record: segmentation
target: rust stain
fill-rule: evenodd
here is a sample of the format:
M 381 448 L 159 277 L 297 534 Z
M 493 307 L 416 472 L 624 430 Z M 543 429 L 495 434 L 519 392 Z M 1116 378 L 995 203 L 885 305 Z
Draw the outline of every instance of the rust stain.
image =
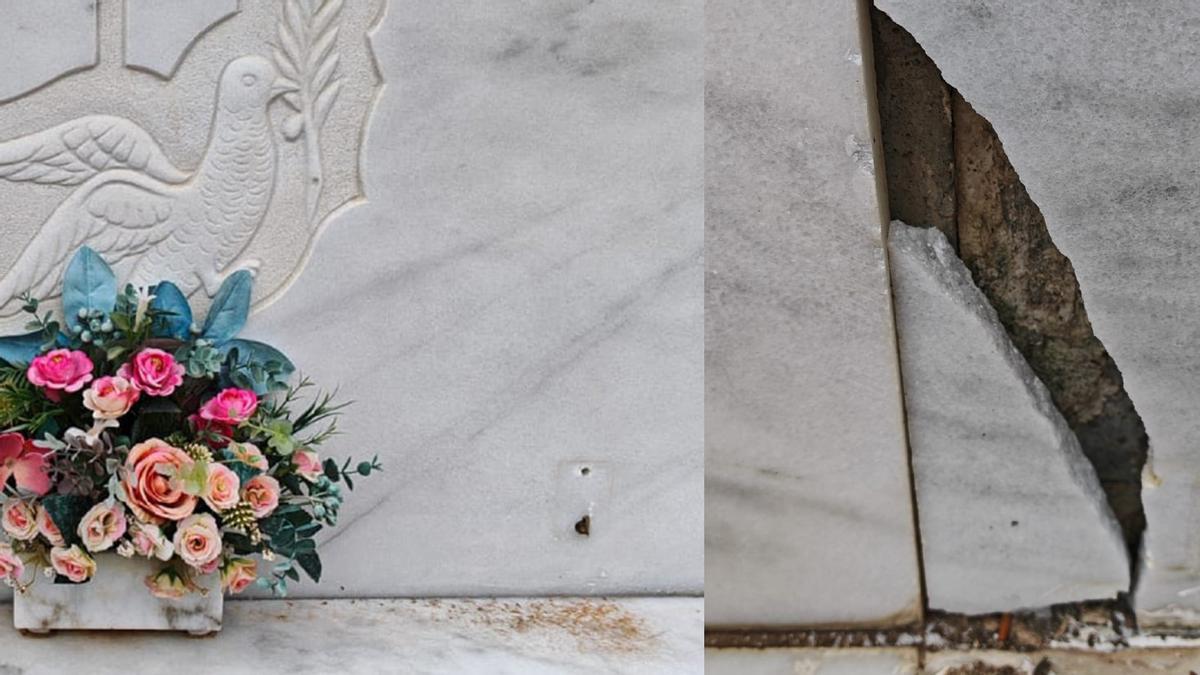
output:
M 507 638 L 524 637 L 539 633 L 553 639 L 563 638 L 573 640 L 579 650 L 589 652 L 630 653 L 649 649 L 657 643 L 657 636 L 650 631 L 643 618 L 614 602 L 606 599 L 560 600 L 548 599 L 529 601 L 515 601 L 495 600 L 448 604 L 445 608 L 445 618 L 487 628 Z

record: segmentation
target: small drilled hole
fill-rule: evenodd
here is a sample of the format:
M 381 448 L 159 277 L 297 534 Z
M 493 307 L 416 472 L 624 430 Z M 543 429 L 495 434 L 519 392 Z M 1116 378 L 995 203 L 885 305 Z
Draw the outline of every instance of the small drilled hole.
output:
M 590 515 L 585 515 L 575 523 L 574 528 L 579 535 L 586 536 L 590 536 Z
M 584 466 L 585 467 L 581 467 L 579 471 L 580 475 L 584 476 L 588 476 L 591 472 L 591 471 L 590 467 Z

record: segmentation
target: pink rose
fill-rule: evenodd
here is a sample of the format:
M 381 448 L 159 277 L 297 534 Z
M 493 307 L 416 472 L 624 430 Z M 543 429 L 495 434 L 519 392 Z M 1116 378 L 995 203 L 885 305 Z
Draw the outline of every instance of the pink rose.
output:
M 246 421 L 253 415 L 257 408 L 258 399 L 255 393 L 251 391 L 237 388 L 227 388 L 220 392 L 201 407 L 198 412 L 201 419 L 211 422 L 222 423 L 228 425 L 236 425 Z
M 77 532 L 88 551 L 93 552 L 103 551 L 112 547 L 115 542 L 125 534 L 127 526 L 124 508 L 119 504 L 109 505 L 103 501 L 94 505 L 83 517 L 78 525 Z
M 124 468 L 125 500 L 139 520 L 158 524 L 165 520 L 181 520 L 193 513 L 198 498 L 185 492 L 182 483 L 175 475 L 191 468 L 194 462 L 186 453 L 157 438 L 153 438 L 136 445 L 130 450 Z
M 220 512 L 233 508 L 238 503 L 240 482 L 237 474 L 227 467 L 221 464 L 213 464 L 208 467 L 208 473 L 205 493 L 203 498 L 206 504 L 215 511 Z
M 221 567 L 222 559 L 219 555 L 208 563 L 197 568 L 201 575 L 206 575 L 211 574 L 217 571 Z
M 10 499 L 3 504 L 0 524 L 5 532 L 14 539 L 25 541 L 30 541 L 37 537 L 38 531 L 36 513 L 33 507 L 29 503 L 15 499 Z
M 256 518 L 265 518 L 273 512 L 278 505 L 280 493 L 280 486 L 276 479 L 267 475 L 257 475 L 247 481 L 242 491 L 242 498 L 249 503 Z
M 94 366 L 91 360 L 84 352 L 65 349 L 57 349 L 34 358 L 27 371 L 27 379 L 35 385 L 50 390 L 70 392 L 78 392 L 87 383 L 93 379 L 92 373 Z
M 200 569 L 211 563 L 220 556 L 222 549 L 222 542 L 216 521 L 210 513 L 201 513 L 192 515 L 180 522 L 174 537 L 174 545 L 176 553 L 187 564 L 195 568 Z
M 252 443 L 233 443 L 229 445 L 229 451 L 233 454 L 234 459 L 260 471 L 266 471 L 269 467 L 267 459 L 260 449 Z
M 240 557 L 229 559 L 221 569 L 221 580 L 223 588 L 234 594 L 240 593 L 257 579 L 257 562 L 250 558 Z
M 154 348 L 146 348 L 137 353 L 130 362 L 123 364 L 118 371 L 118 376 L 131 381 L 136 388 L 150 396 L 166 397 L 172 394 L 177 386 L 182 383 L 185 370 L 184 366 L 177 363 L 170 353 Z
M 65 546 L 65 540 L 47 510 L 43 507 L 39 505 L 36 518 L 38 531 L 53 546 Z
M 169 560 L 174 554 L 174 547 L 172 542 L 168 540 L 157 525 L 135 522 L 131 528 L 131 535 L 130 539 L 133 547 L 133 551 L 146 558 L 155 557 L 164 561 Z
M 115 420 L 127 414 L 141 394 L 128 379 L 121 377 L 104 376 L 94 381 L 89 389 L 83 393 L 83 403 L 86 408 L 91 411 L 94 419 L 99 420 Z
M 94 560 L 77 545 L 73 545 L 69 548 L 57 547 L 52 548 L 50 553 L 51 565 L 55 572 L 75 583 L 81 583 L 91 578 L 95 574 L 96 564 Z
M 10 585 L 17 583 L 24 573 L 24 563 L 14 552 L 11 545 L 6 543 L 0 543 L 0 578 L 3 578 Z
M 321 463 L 316 452 L 309 449 L 303 449 L 293 453 L 292 458 L 297 474 L 310 482 L 316 482 L 323 473 Z
M 168 567 L 145 578 L 145 584 L 151 594 L 156 597 L 164 599 L 178 599 L 184 597 L 190 591 L 189 584 L 173 569 Z
M 41 447 L 17 433 L 0 433 L 0 491 L 8 482 L 10 477 L 15 478 L 17 487 L 43 496 L 51 487 L 48 472 L 47 458 L 53 451 Z

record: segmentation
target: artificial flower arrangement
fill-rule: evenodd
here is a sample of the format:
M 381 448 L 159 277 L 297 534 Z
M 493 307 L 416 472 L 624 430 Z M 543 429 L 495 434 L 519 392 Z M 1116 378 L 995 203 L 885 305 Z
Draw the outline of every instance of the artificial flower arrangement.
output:
M 0 338 L 0 485 L 4 493 L 0 523 L 10 542 L 0 544 L 0 577 L 23 593 L 37 578 L 37 568 L 59 583 L 86 583 L 97 570 L 95 554 L 106 551 L 157 561 L 144 584 L 155 597 L 176 598 L 201 590 L 196 576 L 219 573 L 223 589 L 236 594 L 254 583 L 286 596 L 288 579 L 298 582 L 300 569 L 316 583 L 322 570 L 314 536 L 325 526 L 335 526 L 343 499 L 341 485 L 353 490 L 353 478 L 382 470 L 376 458 L 363 462 L 320 460 L 316 448 L 334 435 L 341 408 L 328 393 L 306 397 L 310 382 L 289 383 L 295 367 L 281 352 L 263 343 L 236 338 L 247 317 L 253 278 L 245 271 L 229 275 L 214 298 L 203 323 L 196 327 L 186 297 L 168 280 L 148 289 L 118 288 L 114 273 L 99 255 L 85 247 L 75 255 L 64 274 L 63 321 L 39 312 L 39 302 L 26 294 L 24 310 L 33 316 L 26 335 Z M 259 577 L 257 557 L 273 564 Z

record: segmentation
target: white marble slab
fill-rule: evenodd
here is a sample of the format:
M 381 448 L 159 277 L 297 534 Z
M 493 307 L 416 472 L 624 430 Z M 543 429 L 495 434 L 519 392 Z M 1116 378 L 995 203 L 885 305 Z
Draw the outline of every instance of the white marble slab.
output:
M 95 0 L 42 0 L 34 4 L 21 0 L 0 0 L 0 15 L 5 18 L 0 24 L 0 103 L 37 89 L 73 71 L 87 68 L 95 64 L 97 56 L 97 10 Z M 46 49 L 47 42 L 57 42 L 55 49 Z
M 897 624 L 917 619 L 921 607 L 894 337 L 883 243 L 884 216 L 873 161 L 870 93 L 856 4 L 839 0 L 746 2 L 721 0 L 708 3 L 706 371 L 706 588 L 709 624 Z
M 917 650 L 913 648 L 878 649 L 857 648 L 853 649 L 707 649 L 705 655 L 705 672 L 709 675 L 916 675 L 919 671 Z
M 361 456 L 379 453 L 386 472 L 361 483 L 343 511 L 341 529 L 324 538 L 325 583 L 294 588 L 304 595 L 698 592 L 703 588 L 702 141 L 702 4 L 696 0 L 588 2 L 491 0 L 454 5 L 424 0 L 391 7 L 372 38 L 385 86 L 364 144 L 365 203 L 333 219 L 289 292 L 253 318 L 245 334 L 277 344 L 309 375 L 357 401 L 332 449 Z M 590 535 L 577 534 L 575 523 L 590 514 Z
M 1124 541 L 1092 467 L 1046 389 L 1012 343 L 994 310 L 941 231 L 910 227 L 898 221 L 891 223 L 889 245 L 903 380 L 922 547 L 926 595 L 929 608 L 968 614 L 981 614 L 1036 608 L 1052 604 L 1114 597 L 1129 587 L 1129 562 Z
M 96 555 L 97 568 L 93 578 L 82 584 L 56 583 L 39 575 L 24 593 L 14 593 L 13 603 L 14 627 L 35 632 L 87 629 L 136 630 L 170 630 L 204 634 L 221 629 L 223 598 L 219 574 L 199 575 L 193 581 L 204 592 L 194 592 L 177 599 L 162 599 L 152 596 L 146 588 L 145 579 L 163 568 L 162 562 L 138 558 L 125 559 L 110 552 Z
M 951 0 L 880 0 L 879 6 L 916 37 L 948 80 L 995 128 L 1016 171 L 1045 216 L 1050 234 L 1074 266 L 1093 327 L 1123 373 L 1126 387 L 1147 428 L 1152 458 L 1143 495 L 1148 523 L 1135 602 L 1143 621 L 1167 621 L 1173 613 L 1195 618 L 1200 602 L 1200 542 L 1195 524 L 1200 513 L 1200 457 L 1195 450 L 1200 441 L 1200 364 L 1195 336 L 1200 332 L 1200 230 L 1196 226 L 1200 187 L 1194 177 L 1200 146 L 1200 110 L 1193 94 L 1200 86 L 1200 46 L 1194 27 L 1200 19 L 1200 6 L 1187 2 L 1090 4 L 1086 7 L 982 0 L 965 4 Z
M 490 673 L 497 675 L 604 674 L 611 673 L 687 675 L 703 672 L 703 606 L 700 598 L 440 600 L 364 600 L 227 602 L 224 629 L 213 637 L 195 638 L 169 633 L 58 633 L 46 638 L 24 638 L 11 629 L 0 629 L 0 672 L 47 675 L 78 671 L 85 661 L 87 673 L 110 674 L 179 675 L 221 673 L 342 673 L 349 675 Z M 10 624 L 11 607 L 1 605 L 0 625 Z

